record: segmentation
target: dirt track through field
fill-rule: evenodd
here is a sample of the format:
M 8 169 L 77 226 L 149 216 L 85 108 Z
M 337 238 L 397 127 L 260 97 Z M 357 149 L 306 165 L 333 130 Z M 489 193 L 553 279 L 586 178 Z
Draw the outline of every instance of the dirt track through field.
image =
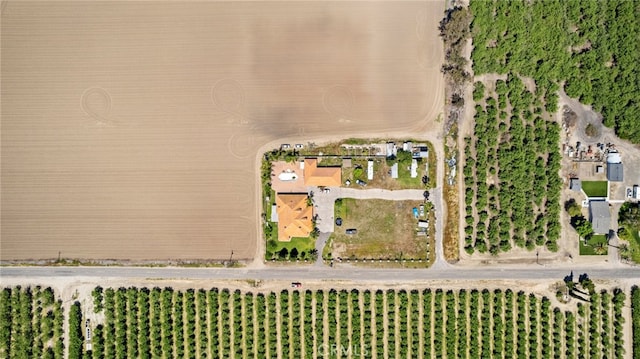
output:
M 258 238 L 256 157 L 259 147 L 282 138 L 300 141 L 350 135 L 436 129 L 435 117 L 442 111 L 442 78 L 439 71 L 443 56 L 436 30 L 444 9 L 444 2 L 302 2 L 3 2 L 1 28 L 2 127 L 1 140 L 1 235 L 0 260 L 65 258 L 153 260 L 230 259 L 253 259 Z

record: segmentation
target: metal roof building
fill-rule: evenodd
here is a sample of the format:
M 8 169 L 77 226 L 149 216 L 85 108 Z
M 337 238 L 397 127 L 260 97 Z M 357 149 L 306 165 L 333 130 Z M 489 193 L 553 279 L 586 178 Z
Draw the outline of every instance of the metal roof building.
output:
M 571 178 L 570 181 L 570 189 L 574 191 L 578 191 L 578 193 L 581 189 L 581 180 L 578 178 Z
M 621 163 L 608 163 L 607 166 L 607 179 L 612 182 L 622 182 L 623 180 L 623 164 Z
M 609 207 L 608 203 L 604 201 L 590 201 L 590 219 L 592 223 L 592 227 L 595 234 L 606 234 L 609 232 L 611 219 Z

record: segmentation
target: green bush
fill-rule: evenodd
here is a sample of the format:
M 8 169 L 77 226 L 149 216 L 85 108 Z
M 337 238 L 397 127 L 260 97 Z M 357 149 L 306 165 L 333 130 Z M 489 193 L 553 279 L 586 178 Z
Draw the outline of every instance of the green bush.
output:
M 82 358 L 83 354 L 83 343 L 84 339 L 83 332 L 82 311 L 81 308 L 80 303 L 76 301 L 71 305 L 69 315 L 69 358 Z
M 103 291 L 102 287 L 98 286 L 92 291 L 92 295 L 94 299 L 94 311 L 95 313 L 99 313 L 103 308 Z

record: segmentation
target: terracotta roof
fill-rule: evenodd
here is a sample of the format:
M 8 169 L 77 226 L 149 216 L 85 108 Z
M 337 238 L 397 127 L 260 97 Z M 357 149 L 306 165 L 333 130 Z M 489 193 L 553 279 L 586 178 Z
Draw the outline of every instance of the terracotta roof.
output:
M 276 202 L 278 217 L 278 241 L 290 241 L 292 237 L 308 237 L 313 229 L 312 219 L 313 215 L 313 208 L 307 205 L 307 194 L 280 194 L 276 194 Z
M 318 167 L 318 160 L 315 158 L 309 158 L 304 160 L 304 182 L 305 186 L 315 186 L 338 187 L 341 185 L 341 167 Z

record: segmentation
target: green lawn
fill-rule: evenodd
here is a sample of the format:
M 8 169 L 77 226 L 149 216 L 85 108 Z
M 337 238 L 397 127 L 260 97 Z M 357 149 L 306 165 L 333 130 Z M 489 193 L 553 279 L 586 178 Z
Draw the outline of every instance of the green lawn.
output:
M 632 239 L 628 241 L 629 243 L 629 253 L 630 251 L 632 261 L 633 261 L 640 264 L 640 229 L 638 228 L 632 228 L 631 233 Z
M 302 260 L 305 259 L 310 259 L 310 251 L 315 248 L 315 238 L 309 237 L 304 238 L 298 237 L 293 238 L 288 242 L 277 241 L 277 237 L 278 233 L 277 228 L 277 223 L 274 223 L 275 227 L 271 239 L 267 243 L 267 248 L 266 259 L 271 260 L 274 256 L 278 259 L 278 253 L 284 248 L 286 248 L 289 255 L 294 248 L 295 248 L 298 253 L 297 258 Z M 292 260 L 297 259 L 292 257 Z
M 349 207 L 353 207 L 355 203 L 355 199 L 349 198 L 340 198 L 335 201 L 334 210 L 335 219 L 336 218 L 346 218 L 347 216 L 347 212 Z
M 606 235 L 593 235 L 586 243 L 582 240 L 579 240 L 580 246 L 580 255 L 607 255 L 608 249 Z
M 586 193 L 588 197 L 607 197 L 607 181 L 582 181 L 582 190 Z
M 278 249 L 286 248 L 290 251 L 295 247 L 300 253 L 304 251 L 308 253 L 311 250 L 315 248 L 315 239 L 310 237 L 304 237 L 306 238 L 298 237 L 294 237 L 288 242 L 278 242 Z

